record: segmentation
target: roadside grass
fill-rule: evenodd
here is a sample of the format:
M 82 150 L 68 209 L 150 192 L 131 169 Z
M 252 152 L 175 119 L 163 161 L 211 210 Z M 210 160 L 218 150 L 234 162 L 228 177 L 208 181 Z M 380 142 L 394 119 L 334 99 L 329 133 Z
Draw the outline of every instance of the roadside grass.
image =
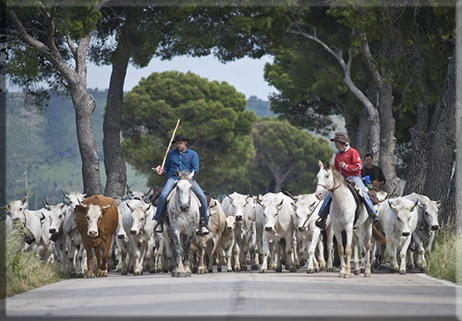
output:
M 462 280 L 457 280 L 457 263 L 462 264 L 460 244 L 460 240 L 461 232 L 456 230 L 455 224 L 448 224 L 436 232 L 432 250 L 428 255 L 426 273 L 433 277 L 450 281 L 462 285 Z
M 2 289 L 0 294 L 2 298 L 25 292 L 35 288 L 59 281 L 68 277 L 63 273 L 58 271 L 57 264 L 44 264 L 31 252 L 22 252 L 20 248 L 21 234 L 16 231 L 5 233 L 5 228 L 3 228 L 1 234 L 5 243 L 2 249 L 4 252 L 5 273 L 1 273 L 0 280 L 0 285 Z

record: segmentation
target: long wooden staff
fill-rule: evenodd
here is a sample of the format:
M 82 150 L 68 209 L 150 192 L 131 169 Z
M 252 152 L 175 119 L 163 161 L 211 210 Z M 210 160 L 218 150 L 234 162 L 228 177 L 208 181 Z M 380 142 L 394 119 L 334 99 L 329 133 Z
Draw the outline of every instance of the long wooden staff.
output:
M 164 165 L 166 161 L 167 155 L 170 149 L 171 145 L 176 133 L 178 127 L 180 122 L 180 119 L 178 119 L 176 126 L 173 133 L 169 144 L 164 157 L 163 160 L 161 167 L 163 170 L 164 166 Z

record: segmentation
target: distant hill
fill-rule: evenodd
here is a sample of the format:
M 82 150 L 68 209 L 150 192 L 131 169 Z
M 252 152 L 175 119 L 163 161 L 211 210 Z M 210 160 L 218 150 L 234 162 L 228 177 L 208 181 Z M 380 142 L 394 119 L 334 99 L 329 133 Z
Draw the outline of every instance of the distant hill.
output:
M 264 101 L 259 99 L 255 96 L 251 96 L 247 101 L 246 110 L 249 110 L 254 111 L 257 116 L 257 117 L 270 116 L 278 116 L 270 110 L 270 102 L 268 101 Z
M 27 172 L 29 188 L 29 209 L 35 209 L 35 199 L 37 199 L 37 207 L 42 207 L 42 198 L 47 197 L 49 203 L 62 201 L 61 189 L 68 193 L 75 190 L 81 192 L 83 191 L 80 154 L 77 141 L 75 119 L 75 113 L 71 99 L 63 99 L 62 97 L 52 96 L 47 108 L 41 111 L 31 107 L 26 107 L 24 101 L 24 94 L 8 92 L 6 96 L 7 127 L 6 134 L 6 191 L 6 201 L 9 202 L 15 198 L 15 184 L 16 186 L 16 199 L 23 198 L 25 191 L 23 173 Z M 100 172 L 103 188 L 106 180 L 102 143 L 103 139 L 103 117 L 107 94 L 107 90 L 89 90 L 96 102 L 96 109 L 93 116 L 93 128 L 100 161 Z M 139 173 L 127 163 L 127 183 L 132 189 L 145 191 L 149 189 L 147 185 L 147 177 Z M 276 115 L 269 110 L 269 101 L 263 101 L 253 96 L 248 99 L 246 110 L 253 110 L 258 117 Z

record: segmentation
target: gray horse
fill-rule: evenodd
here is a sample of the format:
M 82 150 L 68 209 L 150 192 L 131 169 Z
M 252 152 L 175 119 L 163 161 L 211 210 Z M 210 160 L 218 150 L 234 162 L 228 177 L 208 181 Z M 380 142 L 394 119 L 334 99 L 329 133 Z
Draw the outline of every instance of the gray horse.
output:
M 167 205 L 167 214 L 170 228 L 168 233 L 172 243 L 173 251 L 173 266 L 172 277 L 186 277 L 191 275 L 190 264 L 190 249 L 192 238 L 194 237 L 196 229 L 199 223 L 200 213 L 199 203 L 196 197 L 193 196 L 192 183 L 194 172 L 182 171 L 181 173 L 177 171 L 178 180 L 170 200 Z

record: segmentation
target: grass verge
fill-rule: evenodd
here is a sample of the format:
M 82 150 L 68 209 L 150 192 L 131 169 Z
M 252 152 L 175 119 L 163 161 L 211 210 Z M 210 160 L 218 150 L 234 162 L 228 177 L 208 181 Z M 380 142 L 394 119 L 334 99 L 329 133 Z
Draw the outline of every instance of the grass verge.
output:
M 457 244 L 460 239 L 461 233 L 457 231 L 454 225 L 449 225 L 436 232 L 432 250 L 428 256 L 426 273 L 433 277 L 450 281 L 462 285 L 461 279 L 457 283 L 457 263 L 462 261 L 460 257 L 460 251 L 457 250 Z

